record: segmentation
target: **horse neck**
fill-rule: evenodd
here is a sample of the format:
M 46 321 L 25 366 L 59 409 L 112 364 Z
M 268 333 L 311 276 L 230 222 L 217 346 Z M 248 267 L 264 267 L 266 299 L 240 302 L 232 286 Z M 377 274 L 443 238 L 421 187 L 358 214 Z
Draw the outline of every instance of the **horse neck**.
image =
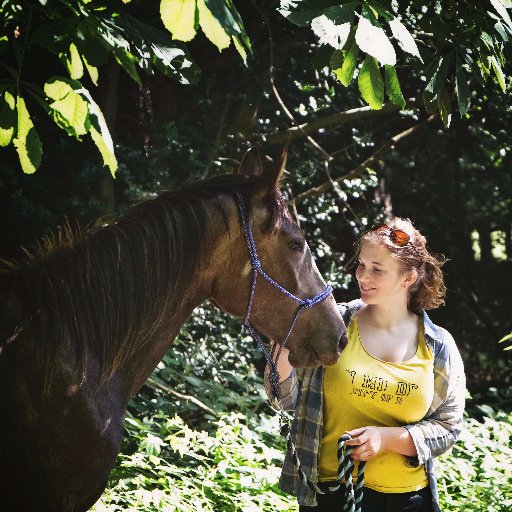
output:
M 237 213 L 233 201 L 226 198 L 216 199 L 205 204 L 207 214 L 206 219 L 205 234 L 199 259 L 200 263 L 196 271 L 187 281 L 178 293 L 182 300 L 173 307 L 166 310 L 166 318 L 150 344 L 144 345 L 125 366 L 122 373 L 127 386 L 129 399 L 137 392 L 162 358 L 178 334 L 182 326 L 194 309 L 211 296 L 212 283 L 216 274 L 218 265 L 226 260 L 222 257 L 230 239 L 230 230 L 226 222 L 230 222 L 228 218 L 233 218 Z

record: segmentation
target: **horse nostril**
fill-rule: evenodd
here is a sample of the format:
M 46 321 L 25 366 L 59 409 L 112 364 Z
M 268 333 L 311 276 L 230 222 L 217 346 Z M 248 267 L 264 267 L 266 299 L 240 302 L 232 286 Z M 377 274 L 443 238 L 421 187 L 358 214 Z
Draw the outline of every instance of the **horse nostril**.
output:
M 344 332 L 340 337 L 338 343 L 338 347 L 339 351 L 341 351 L 347 346 L 348 342 L 348 337 L 346 332 Z

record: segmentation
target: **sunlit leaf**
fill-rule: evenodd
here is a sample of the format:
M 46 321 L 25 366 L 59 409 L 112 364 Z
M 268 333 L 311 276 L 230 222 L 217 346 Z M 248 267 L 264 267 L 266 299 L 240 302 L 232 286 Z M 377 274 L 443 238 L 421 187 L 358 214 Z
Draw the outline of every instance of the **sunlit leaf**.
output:
M 423 62 L 419 53 L 416 43 L 408 30 L 401 22 L 398 18 L 395 18 L 389 22 L 390 27 L 392 31 L 393 35 L 397 40 L 404 51 L 409 53 L 415 56 Z
M 196 31 L 195 25 L 196 11 L 196 0 L 161 0 L 160 7 L 160 15 L 165 28 L 170 31 L 174 39 L 182 41 L 190 41 L 195 37 Z
M 10 92 L 6 90 L 0 100 L 0 146 L 8 146 L 13 139 L 17 124 L 16 107 L 16 101 L 14 97 Z
M 83 88 L 77 91 L 79 93 L 85 97 L 89 103 L 90 121 L 91 123 L 89 132 L 92 138 L 103 158 L 104 165 L 108 166 L 113 177 L 114 177 L 118 167 L 118 163 L 115 155 L 113 142 L 106 122 L 100 108 L 86 89 Z
M 58 79 L 51 79 L 45 85 L 44 89 L 47 96 L 55 100 L 49 104 L 51 110 L 51 114 L 56 123 L 65 130 L 72 136 L 78 137 L 87 133 L 89 129 L 89 120 L 88 116 L 89 112 L 88 103 L 84 99 L 70 84 Z
M 340 70 L 335 70 L 336 76 L 339 81 L 345 86 L 347 87 L 350 83 L 353 77 L 357 62 L 357 58 L 359 53 L 359 49 L 358 45 L 354 42 L 350 49 L 346 52 L 343 64 Z
M 84 70 L 81 58 L 77 48 L 74 43 L 71 43 L 68 53 L 66 57 L 66 64 L 69 74 L 72 79 L 80 79 L 83 75 Z
M 23 172 L 30 174 L 34 173 L 37 169 L 41 162 L 42 154 L 42 146 L 38 135 L 35 129 L 23 97 L 18 95 L 16 103 L 18 115 L 17 132 L 16 137 L 12 140 L 19 156 L 20 162 Z
M 231 39 L 222 26 L 205 4 L 205 0 L 197 0 L 197 5 L 199 16 L 199 25 L 208 39 L 221 51 L 230 45 Z
M 367 55 L 359 72 L 358 83 L 359 89 L 364 100 L 369 104 L 371 108 L 376 110 L 381 109 L 384 99 L 384 83 L 380 72 L 378 63 L 376 58 Z
M 360 49 L 369 55 L 376 58 L 381 64 L 385 64 L 396 65 L 396 54 L 393 46 L 382 28 L 373 25 L 370 21 L 365 18 L 361 17 L 358 24 L 355 37 L 358 45 Z
M 351 28 L 351 24 L 347 22 L 337 26 L 332 20 L 323 15 L 312 20 L 311 25 L 312 30 L 319 39 L 319 43 L 323 45 L 329 45 L 336 49 L 342 49 L 348 38 Z

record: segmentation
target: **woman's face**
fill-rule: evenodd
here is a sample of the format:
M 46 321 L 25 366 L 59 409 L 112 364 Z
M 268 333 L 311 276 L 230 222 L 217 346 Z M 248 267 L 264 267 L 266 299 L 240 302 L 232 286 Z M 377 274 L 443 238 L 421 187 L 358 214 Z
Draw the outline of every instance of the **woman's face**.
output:
M 412 284 L 410 272 L 406 272 L 400 262 L 392 256 L 390 251 L 383 245 L 373 243 L 366 240 L 362 243 L 357 265 L 356 276 L 359 286 L 362 300 L 367 304 L 377 304 L 394 300 L 407 301 L 408 286 Z

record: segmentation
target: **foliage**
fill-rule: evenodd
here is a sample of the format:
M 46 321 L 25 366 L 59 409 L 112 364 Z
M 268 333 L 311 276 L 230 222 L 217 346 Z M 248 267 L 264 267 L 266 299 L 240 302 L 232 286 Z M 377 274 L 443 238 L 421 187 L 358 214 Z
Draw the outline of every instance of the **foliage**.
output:
M 503 92 L 506 88 L 506 74 L 503 69 L 510 50 L 509 40 L 512 33 L 512 22 L 508 11 L 512 6 L 508 0 L 479 1 L 459 3 L 451 0 L 423 3 L 415 1 L 399 2 L 367 0 L 343 3 L 323 0 L 281 0 L 281 12 L 290 21 L 300 26 L 309 26 L 318 37 L 321 45 L 319 51 L 322 56 L 318 61 L 322 67 L 328 64 L 343 85 L 348 86 L 354 76 L 359 50 L 363 61 L 359 69 L 358 85 L 362 98 L 374 109 L 381 109 L 384 101 L 384 81 L 378 64 L 385 68 L 386 94 L 391 102 L 402 108 L 405 104 L 395 67 L 406 68 L 409 74 L 419 74 L 424 83 L 422 96 L 428 113 L 439 112 L 445 126 L 449 126 L 451 119 L 451 92 L 456 94 L 460 115 L 465 116 L 468 111 L 475 85 L 485 83 L 492 74 Z M 390 37 L 394 39 L 405 55 L 397 54 Z
M 42 144 L 33 120 L 39 115 L 30 113 L 36 105 L 71 137 L 80 140 L 89 134 L 114 177 L 118 166 L 113 143 L 104 115 L 90 92 L 91 86 L 97 86 L 101 70 L 109 60 L 118 64 L 138 85 L 142 85 L 140 72 L 152 73 L 156 70 L 184 84 L 197 83 L 201 71 L 190 57 L 187 48 L 176 40 L 189 41 L 195 34 L 197 23 L 208 38 L 221 50 L 227 47 L 232 40 L 245 61 L 250 44 L 238 12 L 230 0 L 162 0 L 160 7 L 162 22 L 176 37 L 170 42 L 165 32 L 146 23 L 134 13 L 136 6 L 116 5 L 112 2 L 84 0 L 65 0 L 58 2 L 48 2 L 41 0 L 18 2 L 3 0 L 0 4 L 0 64 L 8 77 L 0 79 L 0 146 L 15 145 L 21 166 L 25 173 L 33 174 L 42 162 Z M 41 60 L 44 64 L 43 74 L 31 72 Z M 60 75 L 64 70 L 67 76 Z
M 124 510 L 163 511 L 290 511 L 297 509 L 294 499 L 285 495 L 278 489 L 277 482 L 285 444 L 278 434 L 277 416 L 269 412 L 262 386 L 261 371 L 238 374 L 235 368 L 248 364 L 243 355 L 249 350 L 247 339 L 241 338 L 241 346 L 235 347 L 237 326 L 229 319 L 209 309 L 199 308 L 182 332 L 177 345 L 170 350 L 141 393 L 130 405 L 123 449 L 111 477 L 109 487 L 94 508 L 95 512 Z M 512 432 L 512 413 L 496 412 L 488 406 L 481 406 L 482 420 L 467 418 L 463 435 L 452 451 L 442 456 L 437 463 L 442 507 L 445 511 L 472 510 L 488 510 L 494 512 L 505 512 L 511 506 L 512 462 L 510 443 Z M 173 389 L 200 399 L 215 412 L 207 411 L 195 403 L 166 395 L 162 387 L 152 385 L 153 381 L 164 382 Z M 193 346 L 190 335 L 201 342 Z
M 292 499 L 283 495 L 277 488 L 281 450 L 269 446 L 262 440 L 262 434 L 267 434 L 276 428 L 275 422 L 269 422 L 264 426 L 247 420 L 241 414 L 231 413 L 212 423 L 212 432 L 192 429 L 178 415 L 172 418 L 154 417 L 149 421 L 143 422 L 127 418 L 127 430 L 131 435 L 131 441 L 137 441 L 139 450 L 131 454 L 123 454 L 111 478 L 115 483 L 105 494 L 95 508 L 96 512 L 129 509 L 153 511 L 165 510 L 188 511 L 250 511 L 263 510 L 268 511 L 291 510 Z
M 492 417 L 484 417 L 481 422 L 471 418 L 466 420 L 464 429 L 460 440 L 450 452 L 441 456 L 437 465 L 438 469 L 442 510 L 458 510 L 473 511 L 504 512 L 510 510 L 512 506 L 512 413 L 496 412 L 488 408 Z

